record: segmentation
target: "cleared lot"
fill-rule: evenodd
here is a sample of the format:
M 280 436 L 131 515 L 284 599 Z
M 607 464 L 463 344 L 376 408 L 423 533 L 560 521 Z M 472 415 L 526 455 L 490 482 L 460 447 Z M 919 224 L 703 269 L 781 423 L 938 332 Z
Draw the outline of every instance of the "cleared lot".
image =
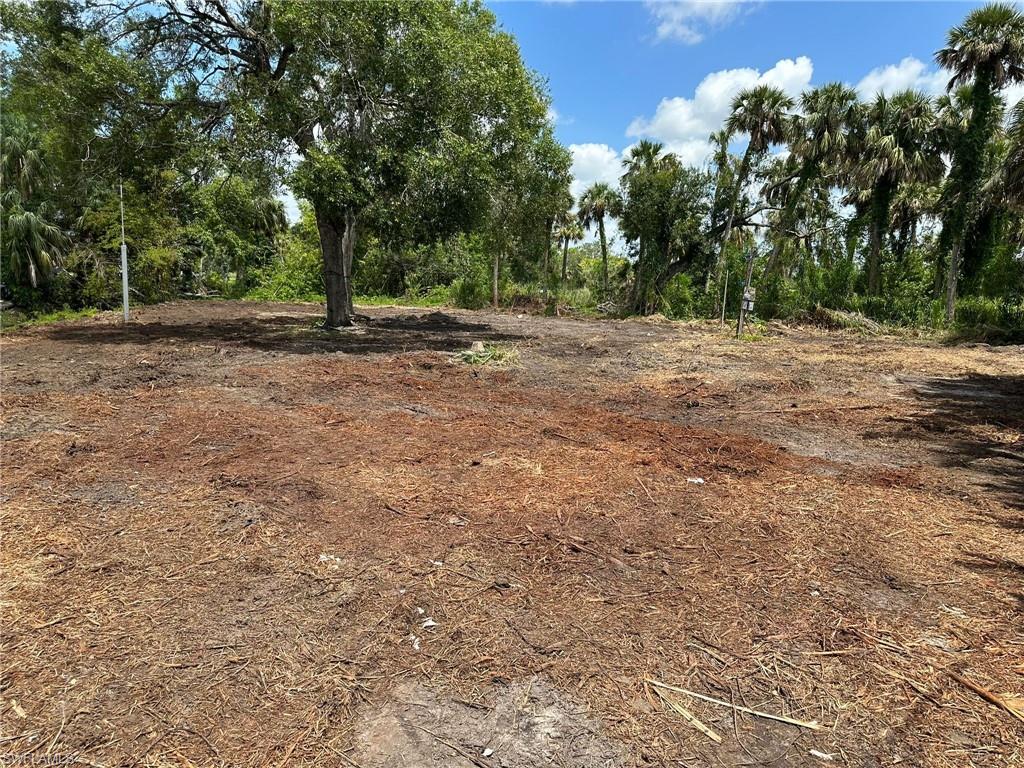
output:
M 716 325 L 588 321 L 468 312 L 375 308 L 359 330 L 329 335 L 314 328 L 318 307 L 219 302 L 145 307 L 127 330 L 103 317 L 3 337 L 2 756 L 73 755 L 95 765 L 729 765 L 1005 765 L 1024 758 L 1024 724 L 970 687 L 981 687 L 1013 709 L 1024 694 L 1024 364 L 1020 348 L 962 347 L 778 328 L 754 342 L 736 342 Z M 517 367 L 470 366 L 452 357 L 476 340 L 515 347 Z M 736 706 L 821 725 L 815 730 L 737 711 Z M 656 687 L 650 679 L 719 699 L 728 707 Z

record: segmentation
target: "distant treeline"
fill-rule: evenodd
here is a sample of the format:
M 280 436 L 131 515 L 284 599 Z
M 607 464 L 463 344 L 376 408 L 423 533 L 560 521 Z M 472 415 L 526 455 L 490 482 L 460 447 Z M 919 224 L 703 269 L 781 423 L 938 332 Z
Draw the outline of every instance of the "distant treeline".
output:
M 885 323 L 911 325 L 964 324 L 1024 329 L 1024 104 L 1006 104 L 1005 87 L 1024 81 L 1024 17 L 1013 5 L 993 4 L 974 11 L 950 33 L 935 59 L 950 74 L 949 92 L 937 98 L 911 90 L 863 101 L 846 84 L 828 83 L 794 98 L 766 84 L 738 93 L 724 127 L 711 137 L 717 151 L 705 168 L 688 167 L 657 143 L 642 141 L 629 149 L 618 185 L 596 184 L 572 200 L 569 152 L 554 139 L 543 82 L 523 64 L 515 40 L 477 3 L 160 3 L 48 1 L 0 4 L 0 25 L 7 50 L 2 59 L 3 281 L 7 297 L 26 310 L 115 305 L 119 298 L 120 194 L 122 183 L 133 292 L 140 301 L 209 294 L 326 301 L 328 326 L 349 324 L 355 295 L 477 306 L 513 301 L 626 314 L 660 312 L 676 317 L 715 316 L 724 290 L 734 311 L 750 253 L 759 316 L 789 316 L 820 306 L 859 311 Z M 278 197 L 284 183 L 303 201 L 301 221 L 289 227 Z M 608 244 L 606 224 L 613 218 L 622 239 Z M 589 229 L 595 242 L 578 245 Z

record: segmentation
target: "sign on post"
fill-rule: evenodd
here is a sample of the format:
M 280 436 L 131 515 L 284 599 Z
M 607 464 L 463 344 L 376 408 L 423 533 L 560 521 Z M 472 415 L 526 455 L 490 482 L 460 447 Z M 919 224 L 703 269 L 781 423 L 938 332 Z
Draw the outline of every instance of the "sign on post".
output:
M 756 293 L 756 289 L 753 287 L 747 287 L 744 292 L 742 302 L 742 310 L 748 313 L 753 312 Z
M 736 336 L 739 339 L 742 335 L 745 317 L 748 313 L 753 311 L 756 294 L 756 289 L 751 285 L 755 253 L 751 249 L 747 255 L 747 259 L 746 274 L 737 325 Z

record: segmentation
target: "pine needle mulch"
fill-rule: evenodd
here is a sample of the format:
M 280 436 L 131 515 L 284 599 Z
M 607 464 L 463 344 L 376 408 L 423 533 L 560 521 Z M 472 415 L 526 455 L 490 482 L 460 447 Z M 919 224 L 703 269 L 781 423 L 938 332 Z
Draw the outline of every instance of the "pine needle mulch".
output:
M 538 674 L 583 704 L 622 749 L 622 764 L 1003 766 L 1024 759 L 1024 725 L 1013 715 L 1024 687 L 1023 544 L 1000 504 L 968 493 L 953 493 L 937 469 L 902 473 L 799 457 L 756 438 L 643 417 L 555 387 L 524 383 L 518 371 L 468 367 L 436 352 L 384 355 L 244 356 L 209 375 L 159 377 L 122 388 L 21 387 L 3 392 L 2 619 L 0 759 L 71 756 L 85 765 L 351 765 L 362 715 L 380 705 L 400 681 L 413 679 L 458 700 L 478 702 L 495 687 Z M 821 724 L 812 729 L 748 713 Z

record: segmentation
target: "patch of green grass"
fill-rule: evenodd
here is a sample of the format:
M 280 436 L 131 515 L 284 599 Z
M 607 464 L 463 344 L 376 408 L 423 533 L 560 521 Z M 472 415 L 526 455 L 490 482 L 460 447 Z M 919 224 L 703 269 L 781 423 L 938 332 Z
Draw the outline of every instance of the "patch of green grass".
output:
M 15 310 L 8 310 L 0 315 L 0 332 L 10 331 L 14 329 L 45 325 L 95 316 L 100 311 L 95 308 L 88 308 L 76 310 L 66 308 L 49 312 L 30 314 Z
M 450 298 L 447 286 L 440 286 L 421 295 L 403 295 L 398 297 L 382 295 L 362 295 L 354 297 L 353 304 L 365 306 L 397 306 L 420 307 L 434 307 L 450 305 Z
M 515 348 L 509 345 L 495 344 L 485 344 L 482 350 L 465 350 L 456 354 L 454 359 L 467 364 L 477 366 L 488 365 L 496 367 L 515 367 L 519 361 L 519 353 Z

